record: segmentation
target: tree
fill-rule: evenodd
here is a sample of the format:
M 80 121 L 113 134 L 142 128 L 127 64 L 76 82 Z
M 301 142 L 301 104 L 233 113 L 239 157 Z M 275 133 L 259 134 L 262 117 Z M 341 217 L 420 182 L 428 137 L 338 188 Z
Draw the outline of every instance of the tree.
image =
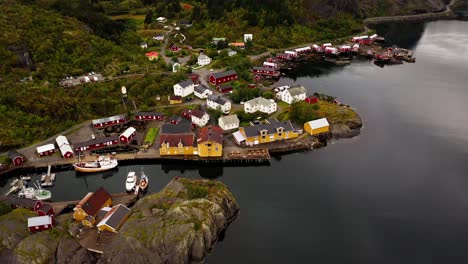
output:
M 153 12 L 150 10 L 148 10 L 148 12 L 146 14 L 144 21 L 145 24 L 151 24 L 153 21 Z

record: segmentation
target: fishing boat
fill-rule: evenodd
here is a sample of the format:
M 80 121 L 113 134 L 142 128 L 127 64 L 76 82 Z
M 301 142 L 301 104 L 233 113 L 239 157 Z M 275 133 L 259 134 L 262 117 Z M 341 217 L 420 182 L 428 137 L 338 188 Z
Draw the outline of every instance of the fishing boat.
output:
M 73 164 L 73 166 L 76 171 L 83 172 L 99 172 L 109 170 L 114 168 L 118 166 L 118 164 L 117 160 L 109 157 L 99 156 L 99 157 L 96 161 L 90 162 L 80 162 Z
M 147 188 L 149 183 L 148 178 L 144 172 L 143 169 L 140 174 L 140 179 L 139 186 L 142 192 L 144 192 Z
M 21 191 L 18 193 L 18 197 L 23 198 L 45 201 L 43 200 L 49 200 L 53 197 L 51 191 L 45 190 L 41 188 L 40 187 L 37 183 L 36 188 L 32 187 L 23 187 Z
M 137 177 L 135 172 L 134 171 L 130 171 L 127 176 L 126 183 L 126 189 L 129 193 L 130 192 L 135 189 L 137 182 Z

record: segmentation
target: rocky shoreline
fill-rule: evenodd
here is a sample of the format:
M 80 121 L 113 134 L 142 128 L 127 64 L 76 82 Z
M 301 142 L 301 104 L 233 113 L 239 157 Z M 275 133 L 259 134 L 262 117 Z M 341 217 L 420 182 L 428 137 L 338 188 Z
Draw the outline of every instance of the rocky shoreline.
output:
M 72 220 L 71 214 L 65 214 L 57 216 L 57 222 L 53 229 L 37 233 L 30 233 L 27 228 L 27 218 L 36 215 L 32 210 L 22 208 L 16 209 L 0 217 L 0 263 L 7 263 L 182 263 L 203 263 L 205 258 L 214 247 L 220 235 L 237 216 L 239 212 L 239 207 L 233 195 L 229 191 L 225 185 L 219 182 L 207 180 L 193 180 L 175 177 L 161 192 L 149 195 L 139 200 L 132 208 L 131 215 L 121 228 L 113 241 L 105 247 L 104 255 L 100 255 L 92 253 L 80 245 L 72 234 L 76 230 L 77 223 Z

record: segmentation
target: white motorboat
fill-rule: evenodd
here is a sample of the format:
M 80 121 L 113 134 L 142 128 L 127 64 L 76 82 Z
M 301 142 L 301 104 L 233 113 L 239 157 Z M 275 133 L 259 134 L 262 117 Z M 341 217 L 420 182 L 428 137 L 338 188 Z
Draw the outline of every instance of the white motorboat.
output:
M 139 187 L 143 193 L 147 188 L 149 183 L 148 178 L 144 172 L 143 169 L 140 174 L 140 178 Z
M 109 170 L 114 168 L 118 166 L 118 162 L 116 159 L 108 157 L 100 156 L 96 161 L 90 162 L 80 162 L 73 164 L 73 168 L 74 167 L 76 171 L 85 172 L 99 172 Z
M 135 189 L 137 182 L 137 177 L 135 172 L 134 171 L 130 171 L 127 176 L 126 183 L 126 189 L 129 193 L 130 192 Z

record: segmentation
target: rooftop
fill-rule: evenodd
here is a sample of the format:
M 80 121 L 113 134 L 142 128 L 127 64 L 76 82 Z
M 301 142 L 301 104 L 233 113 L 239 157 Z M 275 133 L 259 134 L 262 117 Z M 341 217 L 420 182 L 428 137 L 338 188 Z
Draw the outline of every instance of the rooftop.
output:
M 190 133 L 191 131 L 191 124 L 187 123 L 183 123 L 179 124 L 165 124 L 163 125 L 161 130 L 161 134 L 177 134 Z
M 120 120 L 122 119 L 126 119 L 126 116 L 124 115 L 115 115 L 117 116 L 113 116 L 99 119 L 92 120 L 92 123 L 93 125 L 98 124 L 114 121 Z
M 179 85 L 183 88 L 187 88 L 192 85 L 194 85 L 194 83 L 191 79 L 187 79 L 189 80 L 186 80 L 182 82 L 178 83 L 178 85 Z
M 102 143 L 109 142 L 117 140 L 119 140 L 119 136 L 118 135 L 114 135 L 114 136 L 105 137 L 101 138 L 98 138 L 90 140 L 89 141 L 79 142 L 73 145 L 74 149 L 79 148 Z
M 260 131 L 265 130 L 267 131 L 267 134 L 272 134 L 276 133 L 278 128 L 283 128 L 283 131 L 286 132 L 290 131 L 291 132 L 295 130 L 292 124 L 289 120 L 281 122 L 275 119 L 271 119 L 267 120 L 266 124 L 260 124 L 252 126 L 243 127 L 246 136 L 249 137 L 253 137 L 261 135 Z
M 196 117 L 200 119 L 206 114 L 206 112 L 202 110 L 198 109 L 194 109 L 191 114 L 191 115 Z
M 271 101 L 262 97 L 259 97 L 255 98 L 246 102 L 245 103 L 245 104 L 256 105 L 262 105 L 268 107 L 271 105 L 275 104 L 275 102 L 273 101 Z
M 211 126 L 207 126 L 200 129 L 199 136 L 197 140 L 198 144 L 199 143 L 207 141 L 213 141 L 217 143 L 222 144 L 223 140 L 223 130 L 218 126 L 213 126 L 209 125 Z
M 111 199 L 110 195 L 104 188 L 100 187 L 97 191 L 92 194 L 87 201 L 83 204 L 81 208 L 89 215 L 92 216 L 96 215 L 98 211 L 102 208 L 105 202 L 109 199 Z
M 216 73 L 211 74 L 216 78 L 216 79 L 221 78 L 232 75 L 233 75 L 238 73 L 234 70 L 230 70 L 228 71 Z
M 229 101 L 219 96 L 214 95 L 210 95 L 209 97 L 208 95 L 208 100 L 211 101 L 215 102 L 220 105 L 224 105 L 229 102 Z
M 231 115 L 223 116 L 219 118 L 219 122 L 221 122 L 221 120 L 222 120 L 224 124 L 228 124 L 237 123 L 237 125 L 240 121 L 236 114 Z
M 104 217 L 98 224 L 98 226 L 106 225 L 114 229 L 114 230 L 118 230 L 119 227 L 123 221 L 127 216 L 130 212 L 131 210 L 125 206 L 121 204 L 118 205 L 113 207 Z
M 307 91 L 304 86 L 300 85 L 296 86 L 293 86 L 288 89 L 289 94 L 292 96 L 296 96 L 302 94 L 307 93 Z
M 169 143 L 169 146 L 172 147 L 176 146 L 181 142 L 183 146 L 195 146 L 195 137 L 193 133 L 183 133 L 179 134 L 162 134 L 160 138 L 160 144 L 167 143 Z

